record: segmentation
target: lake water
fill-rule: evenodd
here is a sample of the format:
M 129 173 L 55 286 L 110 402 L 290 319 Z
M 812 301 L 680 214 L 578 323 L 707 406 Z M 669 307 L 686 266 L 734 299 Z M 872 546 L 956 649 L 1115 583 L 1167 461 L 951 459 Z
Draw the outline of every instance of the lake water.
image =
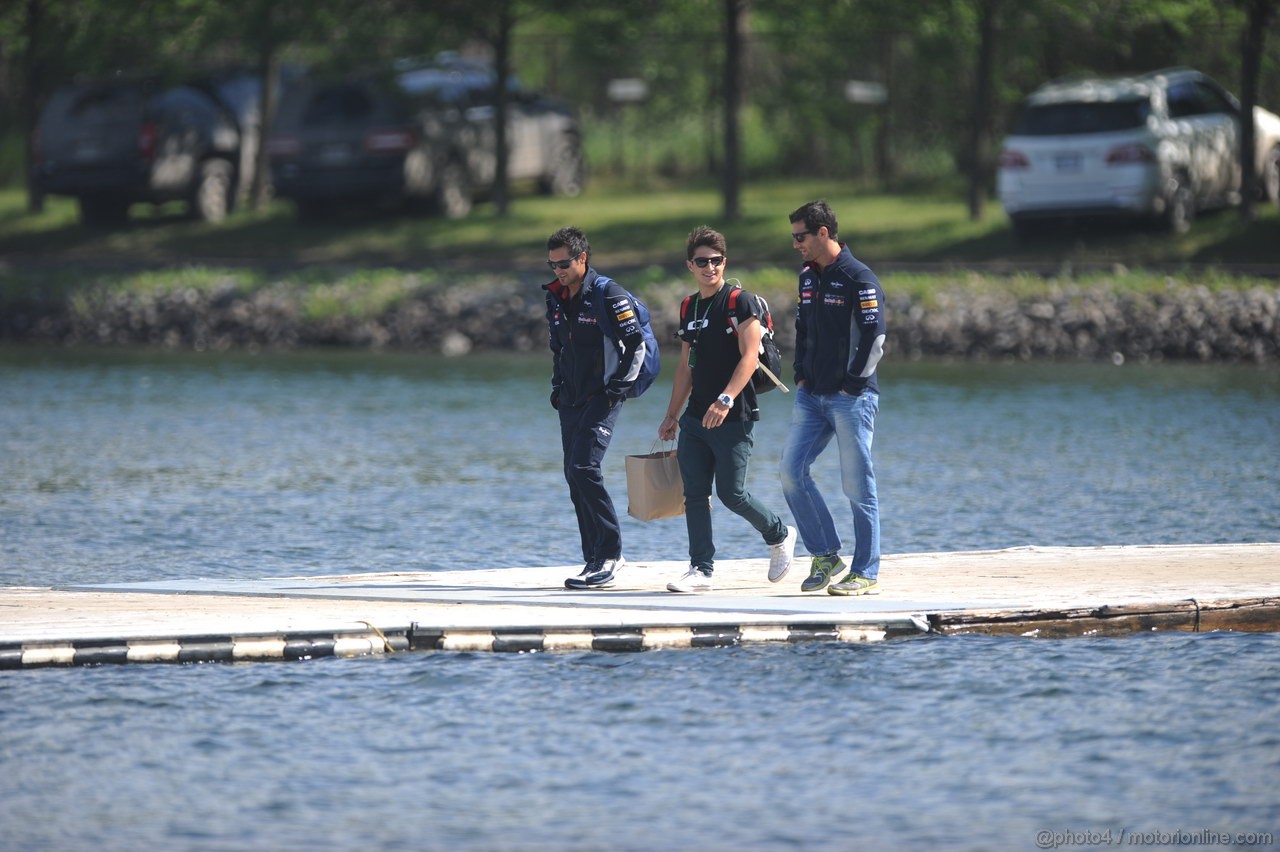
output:
M 1161 634 L 1112 639 L 915 638 L 871 646 L 811 645 L 606 654 L 400 654 L 385 658 L 200 666 L 121 666 L 0 672 L 0 849 L 642 849 L 1085 848 L 1108 832 L 1116 845 L 1158 839 L 1274 846 L 1280 822 L 1280 638 L 1271 635 Z M 458 359 L 352 353 L 225 355 L 0 349 L 0 585 L 44 585 L 198 577 L 252 577 L 576 563 L 578 541 L 560 469 L 557 418 L 546 403 L 548 356 L 480 356 Z M 1273 369 L 1185 366 L 889 364 L 885 365 L 875 447 L 886 553 L 1041 545 L 1248 542 L 1280 539 L 1280 375 Z M 605 471 L 620 506 L 625 507 L 623 455 L 649 450 L 670 389 L 662 384 L 624 410 Z M 750 488 L 786 515 L 775 470 L 791 401 L 777 392 L 764 397 Z M 683 521 L 624 521 L 625 552 L 636 559 L 681 559 L 685 551 Z M 717 543 L 724 558 L 764 555 L 753 531 L 717 510 Z M 818 480 L 837 495 L 834 460 L 826 458 Z

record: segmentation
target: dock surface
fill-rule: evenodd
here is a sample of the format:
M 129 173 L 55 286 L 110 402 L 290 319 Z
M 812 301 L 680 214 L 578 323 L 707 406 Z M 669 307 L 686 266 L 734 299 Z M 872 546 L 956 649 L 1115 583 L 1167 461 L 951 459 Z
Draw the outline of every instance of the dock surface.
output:
M 0 588 L 0 668 L 131 662 L 193 662 L 309 658 L 418 650 L 465 651 L 639 650 L 727 645 L 760 641 L 870 641 L 935 632 L 1039 636 L 1112 635 L 1151 630 L 1221 630 L 1280 631 L 1280 543 L 1254 544 L 1097 547 L 1026 547 L 1003 550 L 892 555 L 882 558 L 880 596 L 848 597 L 799 592 L 809 561 L 800 557 L 782 584 L 768 583 L 766 559 L 724 560 L 717 564 L 714 593 L 691 595 L 670 594 L 664 584 L 684 571 L 684 562 L 628 562 L 614 588 L 597 591 L 567 591 L 562 584 L 579 566 L 446 570 L 264 579 L 199 579 L 39 588 Z

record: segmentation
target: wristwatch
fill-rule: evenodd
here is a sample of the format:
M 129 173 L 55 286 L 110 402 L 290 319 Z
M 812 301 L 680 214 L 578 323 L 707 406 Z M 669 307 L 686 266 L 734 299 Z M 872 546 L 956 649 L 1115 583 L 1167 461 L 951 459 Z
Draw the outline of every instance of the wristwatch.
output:
M 717 397 L 717 402 L 727 407 L 731 408 L 734 402 L 734 398 L 726 393 L 723 393 Z

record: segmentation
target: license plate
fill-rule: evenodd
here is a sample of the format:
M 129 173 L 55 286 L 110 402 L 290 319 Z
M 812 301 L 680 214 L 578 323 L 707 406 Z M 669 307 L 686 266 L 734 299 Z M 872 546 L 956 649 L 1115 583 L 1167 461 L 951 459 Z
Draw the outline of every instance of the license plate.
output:
M 325 146 L 320 150 L 319 158 L 322 162 L 332 164 L 347 162 L 351 156 L 349 145 L 333 143 Z
M 103 148 L 98 140 L 84 139 L 77 142 L 74 152 L 74 159 L 81 161 L 87 161 L 100 159 L 103 154 Z
M 1081 170 L 1082 164 L 1082 156 L 1078 153 L 1063 153 L 1054 155 L 1054 162 L 1056 170 L 1060 172 L 1077 172 Z

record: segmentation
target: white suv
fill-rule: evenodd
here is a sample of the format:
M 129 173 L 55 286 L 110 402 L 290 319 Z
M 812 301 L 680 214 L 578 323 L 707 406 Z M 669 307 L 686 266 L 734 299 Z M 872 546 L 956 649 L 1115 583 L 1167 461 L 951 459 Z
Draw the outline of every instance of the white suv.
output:
M 1057 81 L 1042 86 L 1027 98 L 1012 134 L 1006 138 L 998 163 L 998 196 L 1019 235 L 1031 231 L 1036 222 L 1053 217 L 1117 214 L 1159 218 L 1175 233 L 1187 230 L 1196 210 L 1238 204 L 1241 178 L 1239 143 L 1240 108 L 1236 99 L 1209 77 L 1191 69 L 1169 69 L 1132 77 Z M 1280 196 L 1280 117 L 1255 107 L 1258 173 L 1265 196 L 1275 202 Z

